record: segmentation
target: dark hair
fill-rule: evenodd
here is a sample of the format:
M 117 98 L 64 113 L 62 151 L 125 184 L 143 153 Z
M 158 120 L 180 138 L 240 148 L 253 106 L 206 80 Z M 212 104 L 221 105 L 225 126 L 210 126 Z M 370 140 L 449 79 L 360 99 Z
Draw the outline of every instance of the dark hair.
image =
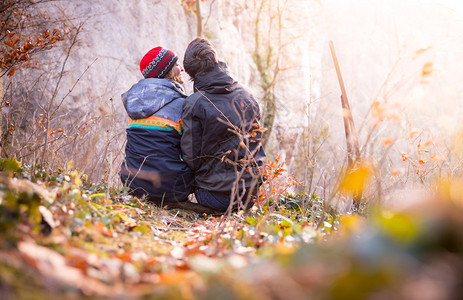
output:
M 206 73 L 212 71 L 218 62 L 218 59 L 216 51 L 210 41 L 206 39 L 198 37 L 191 42 L 188 46 L 185 52 L 184 60 L 183 61 L 184 69 L 193 80 L 195 79 L 196 75 Z

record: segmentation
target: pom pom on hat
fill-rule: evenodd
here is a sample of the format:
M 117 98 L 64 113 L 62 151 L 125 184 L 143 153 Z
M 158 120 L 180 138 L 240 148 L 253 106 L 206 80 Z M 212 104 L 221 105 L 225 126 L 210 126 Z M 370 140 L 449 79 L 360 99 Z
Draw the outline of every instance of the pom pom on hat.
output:
M 157 47 L 152 49 L 145 54 L 140 62 L 140 70 L 145 78 L 164 78 L 176 63 L 178 58 L 173 51 L 161 47 Z

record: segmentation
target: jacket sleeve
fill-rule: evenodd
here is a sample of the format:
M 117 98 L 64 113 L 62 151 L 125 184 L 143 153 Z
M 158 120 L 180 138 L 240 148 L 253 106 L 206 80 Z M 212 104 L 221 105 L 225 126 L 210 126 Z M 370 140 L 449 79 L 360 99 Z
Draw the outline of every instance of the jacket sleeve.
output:
M 183 107 L 183 131 L 181 141 L 181 147 L 183 159 L 192 170 L 195 171 L 199 168 L 201 151 L 202 139 L 202 125 L 201 118 L 198 114 L 197 107 L 197 103 L 200 97 L 196 94 L 193 94 L 185 100 Z

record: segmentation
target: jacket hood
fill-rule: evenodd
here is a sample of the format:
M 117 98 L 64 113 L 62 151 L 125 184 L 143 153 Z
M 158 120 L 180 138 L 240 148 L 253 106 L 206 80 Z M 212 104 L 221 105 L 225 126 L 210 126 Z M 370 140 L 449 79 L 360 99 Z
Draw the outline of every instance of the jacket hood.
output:
M 185 98 L 186 95 L 181 85 L 170 79 L 164 78 L 146 78 L 148 79 L 143 79 L 131 87 L 129 91 L 121 95 L 124 106 L 130 118 L 135 119 L 146 118 L 152 115 L 166 105 L 178 98 Z
M 205 74 L 197 75 L 194 81 L 194 89 L 195 93 L 198 90 L 207 92 L 213 94 L 227 94 L 232 92 L 237 88 L 237 83 L 229 74 L 227 69 L 227 65 L 223 62 L 219 62 L 212 71 Z

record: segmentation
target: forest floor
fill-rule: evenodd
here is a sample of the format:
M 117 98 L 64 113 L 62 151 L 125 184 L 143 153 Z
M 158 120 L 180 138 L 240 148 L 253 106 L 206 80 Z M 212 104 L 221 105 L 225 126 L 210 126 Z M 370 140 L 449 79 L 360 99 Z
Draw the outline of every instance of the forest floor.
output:
M 127 299 L 412 299 L 456 299 L 463 294 L 463 217 L 463 194 L 451 194 L 462 182 L 447 183 L 440 194 L 408 210 L 396 211 L 371 207 L 366 214 L 350 213 L 340 214 L 315 195 L 283 195 L 278 199 L 257 205 L 249 212 L 239 212 L 229 216 L 213 217 L 182 210 L 165 210 L 101 184 L 85 182 L 82 175 L 75 171 L 62 171 L 46 174 L 17 165 L 12 161 L 3 161 L 0 176 L 0 299 L 85 299 L 90 298 Z

